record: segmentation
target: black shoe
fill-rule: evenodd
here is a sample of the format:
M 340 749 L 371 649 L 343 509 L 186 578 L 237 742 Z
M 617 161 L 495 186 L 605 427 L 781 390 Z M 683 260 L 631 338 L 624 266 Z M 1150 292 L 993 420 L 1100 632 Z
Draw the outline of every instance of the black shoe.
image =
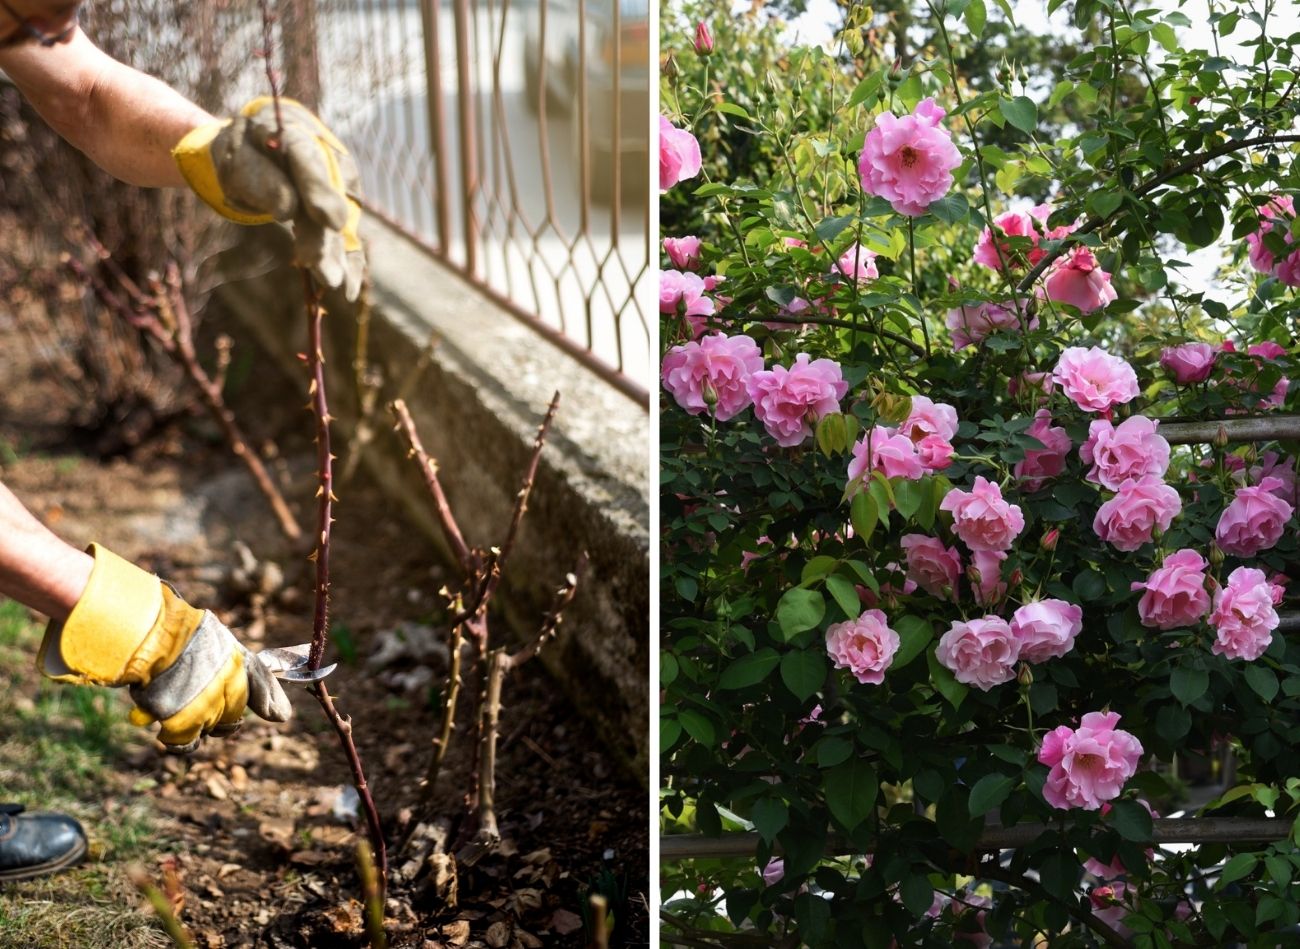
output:
M 87 840 L 81 825 L 71 817 L 53 813 L 25 814 L 23 805 L 0 804 L 0 883 L 28 879 L 64 870 L 81 862 L 87 853 Z

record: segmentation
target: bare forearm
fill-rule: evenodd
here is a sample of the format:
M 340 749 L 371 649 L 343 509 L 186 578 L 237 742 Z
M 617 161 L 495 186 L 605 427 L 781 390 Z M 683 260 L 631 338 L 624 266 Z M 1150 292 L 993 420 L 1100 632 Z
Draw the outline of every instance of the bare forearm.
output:
M 58 620 L 65 619 L 85 588 L 94 562 L 89 555 L 66 544 L 41 524 L 4 485 L 0 483 L 0 593 Z
M 0 65 L 51 127 L 105 170 L 123 181 L 147 187 L 180 186 L 184 184 L 169 151 L 192 128 L 213 121 L 211 115 L 165 84 L 110 58 L 78 30 L 69 43 L 46 49 L 29 44 L 0 52 Z

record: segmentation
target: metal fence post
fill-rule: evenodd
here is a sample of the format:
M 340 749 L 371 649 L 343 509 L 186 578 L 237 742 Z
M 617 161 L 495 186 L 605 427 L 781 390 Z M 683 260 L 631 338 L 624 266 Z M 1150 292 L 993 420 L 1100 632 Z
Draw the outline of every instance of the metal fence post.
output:
M 465 243 L 465 272 L 472 277 L 477 277 L 478 265 L 478 232 L 476 209 L 478 191 L 476 133 L 474 109 L 476 93 L 471 72 L 470 27 L 471 8 L 468 0 L 456 0 L 454 4 L 458 78 L 457 82 L 463 215 L 463 231 Z
M 441 0 L 422 0 L 420 6 L 423 25 L 423 41 L 426 69 L 427 118 L 429 126 L 429 143 L 432 154 L 435 192 L 434 196 L 439 250 L 444 260 L 448 257 L 451 239 L 450 215 L 449 211 L 451 195 L 446 164 L 446 141 L 441 70 L 442 52 L 440 37 Z

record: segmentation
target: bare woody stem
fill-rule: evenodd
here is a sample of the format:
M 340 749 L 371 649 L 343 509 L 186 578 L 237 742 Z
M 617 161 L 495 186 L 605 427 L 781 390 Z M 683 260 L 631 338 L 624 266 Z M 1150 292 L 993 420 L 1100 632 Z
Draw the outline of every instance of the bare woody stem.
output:
M 317 427 L 318 479 L 318 520 L 317 545 L 313 555 L 316 571 L 313 635 L 308 665 L 311 670 L 320 668 L 328 638 L 330 574 L 330 547 L 333 494 L 333 456 L 330 450 L 330 419 L 326 394 L 322 334 L 323 310 L 319 302 L 319 293 L 309 272 L 302 270 L 303 288 L 309 324 L 309 341 L 307 357 L 310 377 L 311 406 Z M 381 823 L 354 740 L 351 719 L 343 717 L 335 707 L 324 680 L 314 683 L 312 691 L 335 730 L 348 763 L 366 820 L 372 849 L 379 871 L 381 890 L 386 886 L 388 868 L 386 843 Z
M 507 665 L 509 670 L 513 671 L 537 655 L 546 643 L 553 638 L 562 622 L 564 610 L 570 605 L 576 594 L 579 582 L 585 573 L 589 560 L 587 552 L 583 550 L 573 571 L 566 575 L 563 585 L 558 589 L 551 609 L 545 614 L 539 632 L 530 643 L 522 649 L 508 657 Z
M 259 457 L 251 448 L 233 413 L 226 404 L 218 381 L 209 376 L 198 359 L 194 346 L 192 321 L 185 301 L 178 271 L 173 263 L 168 269 L 168 301 L 159 294 L 152 297 L 143 293 L 118 266 L 109 253 L 94 237 L 87 235 L 87 241 L 125 292 L 130 302 L 112 289 L 99 275 L 89 270 L 75 257 L 68 257 L 68 268 L 90 288 L 105 306 L 132 327 L 153 339 L 163 351 L 179 365 L 207 411 L 220 428 L 230 449 L 246 467 L 260 492 L 266 499 L 282 531 L 291 542 L 297 544 L 303 539 L 301 526 Z
M 418 463 L 427 489 L 432 497 L 441 528 L 458 562 L 467 578 L 471 578 L 475 572 L 475 560 L 452 513 L 446 494 L 439 479 L 437 462 L 426 453 L 405 402 L 399 399 L 390 404 L 390 409 L 396 420 L 396 429 L 404 438 L 408 446 L 408 456 L 415 458 Z
M 455 624 L 451 630 L 449 648 L 449 668 L 444 696 L 440 731 L 434 742 L 434 753 L 427 771 L 424 791 L 422 798 L 426 802 L 432 797 L 436 784 L 455 726 L 455 716 L 462 684 L 461 667 L 461 647 L 463 643 L 463 632 L 461 624 Z
M 501 690 L 506 675 L 510 670 L 510 660 L 504 648 L 496 648 L 488 654 L 483 698 L 481 710 L 480 744 L 478 758 L 478 789 L 477 800 L 479 823 L 478 836 L 481 841 L 496 843 L 501 839 L 495 811 L 495 766 L 501 704 Z

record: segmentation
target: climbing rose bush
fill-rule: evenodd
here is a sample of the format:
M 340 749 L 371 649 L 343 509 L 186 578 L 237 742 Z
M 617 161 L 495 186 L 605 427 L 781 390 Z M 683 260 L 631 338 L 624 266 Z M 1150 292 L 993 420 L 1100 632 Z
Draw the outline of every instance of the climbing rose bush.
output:
M 744 834 L 745 856 L 664 862 L 664 929 L 688 942 L 861 947 L 975 945 L 1274 946 L 1300 921 L 1294 822 L 1300 813 L 1300 599 L 1296 329 L 1300 310 L 1291 276 L 1296 117 L 1291 44 L 1242 3 L 1215 4 L 1205 27 L 1251 44 L 1247 58 L 1192 47 L 1181 12 L 1066 0 L 1055 16 L 1083 30 L 1068 55 L 1035 59 L 1001 6 L 974 2 L 910 8 L 907 54 L 897 65 L 887 15 L 844 11 L 843 50 L 775 49 L 768 15 L 694 6 L 664 42 L 673 64 L 660 89 L 665 119 L 701 145 L 698 174 L 680 179 L 682 139 L 668 135 L 673 182 L 661 200 L 660 725 L 662 828 L 675 836 Z M 1278 841 L 1157 845 L 1153 820 L 1198 810 L 1206 817 L 1279 819 Z M 692 36 L 706 18 L 717 45 L 697 55 Z

